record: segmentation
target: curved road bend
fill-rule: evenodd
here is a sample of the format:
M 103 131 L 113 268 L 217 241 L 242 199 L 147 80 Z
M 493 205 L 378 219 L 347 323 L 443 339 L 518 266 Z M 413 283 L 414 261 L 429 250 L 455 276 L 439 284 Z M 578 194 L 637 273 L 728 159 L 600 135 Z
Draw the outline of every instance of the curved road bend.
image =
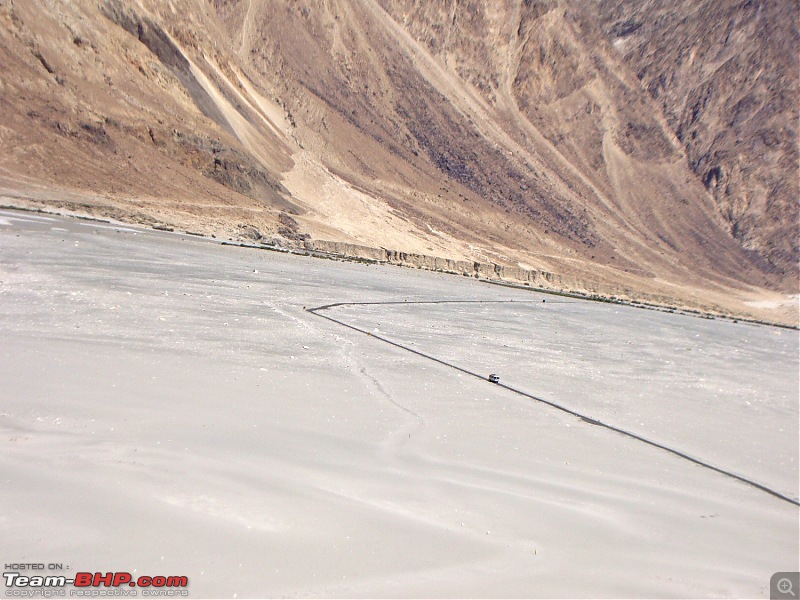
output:
M 642 443 L 664 451 L 694 464 L 742 482 L 790 504 L 800 506 L 800 501 L 785 495 L 767 486 L 689 455 L 683 452 L 581 413 L 565 406 L 537 396 L 503 383 L 494 383 L 496 385 L 520 396 L 546 405 L 575 417 L 588 424 L 606 429 Z M 310 313 L 357 332 L 368 335 L 377 340 L 468 375 L 487 381 L 485 376 L 431 355 L 365 330 L 325 314 L 321 311 L 343 306 L 408 305 L 417 304 L 484 304 L 515 303 L 519 304 L 534 303 L 534 301 L 492 300 L 435 300 L 433 301 L 396 301 L 374 302 L 345 302 L 333 303 L 313 308 L 304 308 Z M 576 303 L 577 301 L 562 301 L 550 301 L 549 303 Z

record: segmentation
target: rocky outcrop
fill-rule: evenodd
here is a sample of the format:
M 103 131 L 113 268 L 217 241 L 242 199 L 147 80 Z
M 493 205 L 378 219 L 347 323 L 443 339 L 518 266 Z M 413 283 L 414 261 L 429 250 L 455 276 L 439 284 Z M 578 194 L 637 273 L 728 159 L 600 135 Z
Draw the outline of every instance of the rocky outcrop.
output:
M 309 240 L 305 242 L 305 248 L 310 251 L 351 258 L 362 258 L 372 261 L 385 262 L 386 258 L 385 250 L 380 248 L 375 248 L 354 244 L 322 240 Z
M 624 286 L 615 286 L 581 278 L 577 278 L 538 269 L 528 269 L 518 266 L 472 261 L 457 260 L 440 257 L 324 240 L 305 240 L 304 249 L 311 253 L 346 260 L 361 260 L 373 263 L 389 264 L 457 275 L 501 283 L 518 284 L 569 295 L 597 299 L 605 301 L 630 301 L 635 298 L 643 302 L 650 303 L 654 306 L 669 307 L 675 305 L 675 299 L 661 294 L 643 293 Z M 723 313 L 727 311 L 714 306 L 707 309 Z
M 568 280 L 559 275 L 546 271 L 525 269 L 521 267 L 474 261 L 457 260 L 433 256 L 324 240 L 307 240 L 304 245 L 305 249 L 310 251 L 348 259 L 363 259 L 374 262 L 391 264 L 491 280 L 499 280 L 534 285 L 538 287 L 556 287 L 560 289 L 588 289 L 573 280 Z

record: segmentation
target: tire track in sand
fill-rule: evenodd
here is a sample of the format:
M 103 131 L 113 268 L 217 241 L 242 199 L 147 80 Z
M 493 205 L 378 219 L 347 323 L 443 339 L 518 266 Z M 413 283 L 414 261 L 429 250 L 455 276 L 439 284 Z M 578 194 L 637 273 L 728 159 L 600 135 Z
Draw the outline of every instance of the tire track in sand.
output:
M 763 484 L 690 455 L 679 450 L 649 439 L 635 433 L 604 422 L 552 401 L 537 396 L 503 383 L 492 383 L 495 385 L 527 399 L 550 407 L 578 418 L 581 422 L 608 430 L 628 438 L 671 454 L 696 465 L 739 481 L 783 501 L 800 507 L 800 500 L 783 494 Z M 308 312 L 359 333 L 368 335 L 372 338 L 425 359 L 487 382 L 486 376 L 386 338 L 374 332 L 369 332 L 331 316 L 322 313 L 322 311 L 344 306 L 407 305 L 411 304 L 522 303 L 527 301 L 499 300 L 484 301 L 478 300 L 438 300 L 430 301 L 349 302 L 333 303 L 313 308 L 305 308 Z

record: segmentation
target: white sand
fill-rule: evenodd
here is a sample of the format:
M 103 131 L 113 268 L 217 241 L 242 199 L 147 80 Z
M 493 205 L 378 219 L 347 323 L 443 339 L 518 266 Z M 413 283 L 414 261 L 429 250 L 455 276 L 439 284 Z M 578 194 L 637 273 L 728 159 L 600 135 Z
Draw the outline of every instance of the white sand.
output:
M 332 302 L 444 299 L 517 300 L 526 304 L 339 307 L 327 313 L 482 373 L 498 372 L 507 383 L 661 442 L 797 498 L 798 492 L 798 337 L 795 331 L 683 317 L 616 306 L 543 298 L 456 277 L 393 268 L 341 263 L 221 246 L 193 238 L 0 211 L 0 545 L 3 562 L 64 562 L 73 571 L 136 571 L 137 575 L 187 575 L 191 597 L 354 596 L 767 597 L 772 572 L 798 569 L 798 508 L 742 483 L 321 319 L 302 309 Z

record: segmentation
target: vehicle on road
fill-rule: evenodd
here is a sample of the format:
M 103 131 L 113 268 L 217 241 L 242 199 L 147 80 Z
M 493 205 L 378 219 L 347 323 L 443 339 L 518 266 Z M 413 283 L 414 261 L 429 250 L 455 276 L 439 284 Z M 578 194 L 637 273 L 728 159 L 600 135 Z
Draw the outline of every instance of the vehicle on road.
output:
M 500 381 L 499 375 L 495 374 L 490 374 L 488 378 L 489 382 L 494 383 L 499 383 Z

